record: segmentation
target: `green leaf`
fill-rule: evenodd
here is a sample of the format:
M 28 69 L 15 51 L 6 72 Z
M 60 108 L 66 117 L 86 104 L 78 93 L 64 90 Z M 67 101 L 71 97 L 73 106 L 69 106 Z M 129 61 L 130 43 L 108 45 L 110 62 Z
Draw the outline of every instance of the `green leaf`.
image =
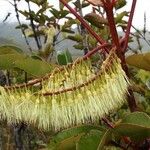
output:
M 23 70 L 28 73 L 34 76 L 44 76 L 46 74 L 51 72 L 52 68 L 53 67 L 49 64 L 43 61 L 36 59 L 36 60 L 30 57 L 29 57 L 25 56 L 27 57 L 22 57 L 22 60 L 20 60 L 15 62 L 15 67 L 19 68 L 19 69 Z
M 89 6 L 90 4 L 84 1 L 82 3 L 82 8 Z
M 49 57 L 49 56 L 54 50 L 54 48 L 51 43 L 46 43 L 44 49 L 43 50 L 44 56 Z
M 88 42 L 92 47 L 96 47 L 97 43 L 97 40 L 89 35 L 88 38 Z
M 19 14 L 20 13 L 27 18 L 29 17 L 29 12 L 25 11 L 23 11 L 19 10 Z
M 15 68 L 14 66 L 16 65 L 14 65 L 15 61 L 21 59 L 20 56 L 21 55 L 15 54 L 6 54 L 4 55 L 0 55 L 0 70 L 7 70 Z
M 65 18 L 69 13 L 69 11 L 65 10 L 61 10 L 60 13 L 60 19 L 63 18 Z
M 103 134 L 101 137 L 98 148 L 100 150 L 104 149 L 104 146 L 108 144 L 107 143 L 111 140 L 112 136 L 112 129 L 107 129 Z
M 99 141 L 100 141 L 103 135 L 103 132 L 102 132 L 98 130 L 91 130 L 90 132 L 82 136 L 76 146 L 76 150 L 97 150 L 99 145 Z
M 0 69 L 4 70 L 16 68 L 23 70 L 28 73 L 35 76 L 42 76 L 48 73 L 52 70 L 52 66 L 49 64 L 43 61 L 36 59 L 34 59 L 28 56 L 23 54 L 23 52 L 20 48 L 13 46 L 3 46 L 1 47 L 0 48 Z
M 38 55 L 34 54 L 30 56 L 32 57 L 31 58 L 35 59 L 36 60 L 37 59 L 42 61 L 42 58 Z
M 135 77 L 139 79 L 140 78 L 142 82 L 146 84 L 147 81 L 150 80 L 150 72 L 148 71 L 147 71 L 140 69 L 135 76 Z
M 47 0 L 29 0 L 32 2 L 38 5 L 39 6 L 45 3 Z M 27 1 L 28 0 L 26 0 L 26 1 Z
M 47 18 L 47 16 L 42 14 L 40 14 L 39 16 L 38 14 L 37 21 L 39 23 L 41 24 L 39 25 L 44 25 Z
M 135 112 L 133 113 L 132 113 L 128 115 L 124 118 L 120 124 L 116 125 L 114 129 L 113 130 L 113 131 L 118 133 L 122 136 L 127 136 L 136 141 L 144 140 L 146 138 L 150 137 L 150 117 L 146 114 L 142 112 Z
M 14 64 L 15 61 L 20 59 L 20 55 L 19 54 L 23 52 L 20 48 L 14 46 L 6 45 L 5 46 L 1 46 L 0 49 L 0 69 L 4 70 L 11 69 L 13 68 Z
M 115 8 L 118 9 L 122 8 L 123 7 L 127 4 L 126 0 L 117 0 L 117 2 Z
M 60 31 L 72 34 L 76 33 L 70 29 L 63 29 Z
M 72 46 L 76 49 L 83 50 L 84 48 L 83 44 L 79 44 L 81 43 L 77 44 L 76 44 Z
M 36 36 L 45 36 L 45 32 L 41 30 L 42 31 L 36 31 Z M 31 33 L 28 32 L 28 37 L 34 37 L 35 36 L 33 31 L 29 32 Z
M 19 25 L 14 28 L 19 29 L 24 29 L 22 30 L 28 29 L 28 25 L 24 24 L 20 25 Z
M 66 21 L 62 27 L 62 29 L 70 28 L 72 25 L 76 24 L 80 24 L 80 22 L 76 19 L 71 19 L 71 18 L 67 21 Z
M 63 141 L 57 146 L 56 146 L 54 150 L 76 150 L 76 144 L 84 133 L 82 133 L 76 136 L 71 137 Z
M 59 19 L 60 15 L 60 13 L 57 9 L 53 8 L 52 7 L 50 11 L 54 16 L 55 18 Z
M 103 30 L 100 30 L 100 34 L 104 40 L 109 40 L 110 36 L 110 34 L 108 30 L 108 27 L 106 26 L 104 26 Z
M 23 53 L 23 50 L 18 47 L 10 45 L 3 45 L 5 46 L 1 46 L 0 49 L 0 55 L 6 54 L 10 54 Z
M 83 135 L 82 136 L 77 144 L 77 145 L 76 149 L 79 150 L 91 150 L 91 149 L 95 150 L 99 149 L 99 150 L 103 149 L 105 144 L 106 144 L 108 138 L 110 138 L 110 133 L 109 131 L 111 130 L 98 131 L 100 130 L 92 130 L 88 133 Z
M 68 39 L 78 42 L 82 42 L 83 38 L 82 35 L 78 34 L 73 35 L 75 36 L 69 35 L 67 37 Z
M 57 54 L 57 61 L 59 65 L 67 65 L 67 64 L 72 62 L 72 60 L 73 62 L 72 57 L 70 53 L 67 49 L 66 51 L 58 51 Z
M 40 8 L 36 14 L 38 14 L 36 15 L 45 14 L 43 13 L 47 10 L 46 9 L 45 7 L 41 7 L 41 10 Z
M 69 50 L 67 50 L 65 51 L 67 60 L 68 63 L 72 63 L 73 61 L 71 53 L 70 54 Z
M 79 126 L 68 129 L 61 132 L 60 132 L 53 137 L 49 145 L 48 146 L 49 149 L 54 150 L 72 150 L 76 149 L 76 145 L 77 141 L 81 138 L 82 135 L 91 131 L 91 130 L 95 130 L 104 131 L 105 129 L 100 127 L 87 125 L 85 126 Z
M 79 3 L 81 2 L 77 0 L 74 2 L 72 3 L 76 6 L 75 7 L 80 9 L 81 6 L 83 6 Z
M 107 26 L 108 22 L 107 19 L 104 18 L 97 14 L 93 13 L 90 13 L 86 15 L 85 16 L 84 18 L 93 25 L 99 28 L 103 27 L 102 26 L 102 24 L 106 24 Z
M 52 70 L 52 66 L 49 64 L 45 62 L 41 61 L 40 60 L 31 58 L 28 56 L 17 54 L 6 54 L 4 55 L 0 55 L 0 69 L 4 70 L 16 68 L 23 70 L 28 73 L 32 75 L 37 77 L 39 76 L 43 76 L 48 73 Z
M 128 12 L 126 11 L 124 11 L 118 14 L 117 15 L 115 19 L 115 22 L 118 23 L 122 23 L 122 21 L 123 17 L 128 16 Z
M 135 67 L 149 71 L 150 71 L 150 53 L 146 53 L 142 54 L 136 54 L 129 56 L 126 58 L 126 62 L 130 65 Z

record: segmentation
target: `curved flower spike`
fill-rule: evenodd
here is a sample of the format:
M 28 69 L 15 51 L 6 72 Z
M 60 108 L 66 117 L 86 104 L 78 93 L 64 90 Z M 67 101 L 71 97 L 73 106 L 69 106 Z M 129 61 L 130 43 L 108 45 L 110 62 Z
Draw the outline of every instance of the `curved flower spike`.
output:
M 47 130 L 60 130 L 64 128 L 89 122 L 89 121 L 93 122 L 122 106 L 125 102 L 127 90 L 129 83 L 125 73 L 122 69 L 119 58 L 116 55 L 114 51 L 111 51 L 101 67 L 97 72 L 94 72 L 90 60 L 82 60 L 78 63 L 75 62 L 72 66 L 66 67 L 63 71 L 59 71 L 59 69 L 55 72 L 46 80 L 42 81 L 42 89 L 35 92 L 34 88 L 30 89 L 29 88 L 10 90 L 6 90 L 2 87 L 0 87 L 0 115 L 1 119 L 4 119 L 11 123 L 25 122 L 30 124 L 34 124 L 40 128 Z

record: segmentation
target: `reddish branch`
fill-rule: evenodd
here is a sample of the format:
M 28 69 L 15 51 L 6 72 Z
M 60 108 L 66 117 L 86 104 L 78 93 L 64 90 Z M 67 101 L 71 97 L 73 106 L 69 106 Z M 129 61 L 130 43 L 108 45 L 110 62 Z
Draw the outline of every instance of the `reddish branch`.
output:
M 106 0 L 106 3 L 105 0 L 100 0 L 103 2 L 103 6 L 106 12 L 107 17 L 110 31 L 112 38 L 112 40 L 113 44 L 118 48 L 116 49 L 120 49 L 120 47 L 118 35 L 115 23 L 113 11 L 114 6 L 114 2 L 110 2 L 109 0 Z
M 123 52 L 125 52 L 127 48 L 130 34 L 131 26 L 132 26 L 132 22 L 134 14 L 137 1 L 138 0 L 133 0 L 132 3 L 132 5 L 130 13 L 127 27 L 125 37 L 123 39 L 124 43 L 122 49 Z
M 102 118 L 102 121 L 109 127 L 113 129 L 114 128 L 114 124 L 113 124 L 106 118 Z
M 135 10 L 135 8 L 137 0 L 133 0 L 132 3 L 132 5 L 130 13 L 127 27 L 126 32 L 124 39 L 124 42 L 122 48 L 121 46 L 122 50 L 122 56 L 121 60 L 123 65 L 123 68 L 129 78 L 130 78 L 130 74 L 126 63 L 125 56 L 125 52 L 127 48 L 130 34 L 131 26 L 132 26 L 132 22 Z M 132 112 L 137 111 L 137 107 L 134 95 L 132 89 L 131 90 L 130 86 L 128 90 L 129 94 L 127 98 L 128 103 L 129 107 Z

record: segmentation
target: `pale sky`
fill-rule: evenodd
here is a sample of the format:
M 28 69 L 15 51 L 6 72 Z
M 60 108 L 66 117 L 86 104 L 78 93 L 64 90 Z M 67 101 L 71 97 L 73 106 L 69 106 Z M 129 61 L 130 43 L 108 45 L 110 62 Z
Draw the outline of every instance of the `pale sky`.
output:
M 144 12 L 146 13 L 147 21 L 147 27 L 150 31 L 150 9 L 149 11 L 150 7 L 150 0 L 137 0 L 137 5 L 135 14 L 133 22 L 133 25 L 140 29 L 144 28 L 143 27 L 144 21 Z M 13 6 L 6 0 L 0 0 L 0 21 L 1 23 L 3 19 L 4 21 L 5 16 L 9 13 L 7 12 L 14 12 L 14 10 Z M 131 7 L 132 0 L 127 0 L 128 3 L 126 7 L 123 8 L 123 10 L 129 11 L 130 9 L 130 5 Z M 58 7 L 59 5 L 59 0 L 51 0 L 51 1 L 49 0 L 50 4 L 55 5 L 53 6 Z M 9 19 L 8 18 L 7 22 L 12 22 L 16 21 L 16 18 L 14 13 L 13 13 Z M 20 9 L 25 9 L 26 7 L 25 3 L 21 2 L 19 6 Z M 33 6 L 34 9 L 37 9 L 35 8 L 37 7 Z M 14 0 L 9 0 L 10 2 Z M 84 11 L 87 12 L 87 10 Z

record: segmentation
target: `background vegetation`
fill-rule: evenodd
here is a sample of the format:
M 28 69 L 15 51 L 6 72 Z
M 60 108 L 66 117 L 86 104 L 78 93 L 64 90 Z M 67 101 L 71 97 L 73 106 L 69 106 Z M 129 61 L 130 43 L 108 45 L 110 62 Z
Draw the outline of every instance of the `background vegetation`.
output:
M 57 9 L 49 4 L 47 0 L 24 0 L 28 5 L 28 10 L 23 10 L 18 7 L 18 3 L 23 0 L 11 0 L 10 2 L 13 6 L 15 10 L 18 23 L 16 29 L 21 31 L 28 48 L 28 50 L 7 44 L 0 47 L 0 68 L 3 72 L 0 72 L 0 83 L 2 86 L 7 85 L 12 85 L 16 83 L 27 83 L 29 80 L 44 76 L 46 74 L 51 72 L 57 65 L 66 65 L 73 62 L 74 57 L 69 51 L 81 51 L 81 54 L 85 55 L 99 44 L 102 44 L 106 41 L 109 45 L 108 49 L 111 49 L 115 45 L 117 49 L 116 53 L 122 61 L 122 65 L 124 70 L 130 78 L 131 84 L 129 88 L 128 105 L 126 104 L 116 112 L 112 113 L 105 118 L 103 118 L 93 124 L 84 125 L 71 128 L 55 133 L 51 131 L 42 131 L 24 123 L 9 125 L 6 127 L 6 122 L 1 122 L 0 135 L 1 133 L 0 144 L 1 149 L 48 149 L 69 150 L 78 149 L 76 150 L 117 149 L 123 149 L 148 150 L 150 147 L 150 91 L 150 85 L 149 81 L 150 77 L 150 53 L 143 53 L 142 49 L 141 40 L 144 40 L 150 47 L 150 40 L 146 38 L 149 33 L 146 29 L 146 20 L 142 31 L 135 28 L 136 32 L 130 34 L 130 24 L 135 10 L 132 8 L 130 13 L 122 9 L 126 4 L 125 0 L 112 1 L 108 0 L 101 1 L 95 0 L 82 1 L 78 0 L 74 1 L 70 0 L 60 0 L 60 8 Z M 102 63 L 105 59 L 105 55 L 97 51 L 91 58 L 93 64 Z M 70 41 L 72 41 L 70 49 L 61 49 L 61 51 L 57 51 L 57 46 L 62 43 L 65 44 L 70 44 Z M 25 17 L 28 22 L 25 24 L 20 21 L 21 14 Z M 137 48 L 133 49 L 128 43 L 133 42 L 137 42 Z M 31 9 L 32 4 L 37 5 L 40 10 L 36 11 Z M 92 9 L 90 13 L 84 14 L 84 9 L 87 8 Z M 32 38 L 37 45 L 33 47 L 30 42 Z M 75 11 L 67 9 L 64 5 L 68 7 L 70 4 Z M 118 29 L 121 30 L 121 34 L 117 34 Z M 136 0 L 133 0 L 133 6 L 136 4 Z M 125 58 L 130 52 L 131 56 Z M 125 20 L 129 17 L 129 22 Z M 75 19 L 72 14 L 76 15 Z

